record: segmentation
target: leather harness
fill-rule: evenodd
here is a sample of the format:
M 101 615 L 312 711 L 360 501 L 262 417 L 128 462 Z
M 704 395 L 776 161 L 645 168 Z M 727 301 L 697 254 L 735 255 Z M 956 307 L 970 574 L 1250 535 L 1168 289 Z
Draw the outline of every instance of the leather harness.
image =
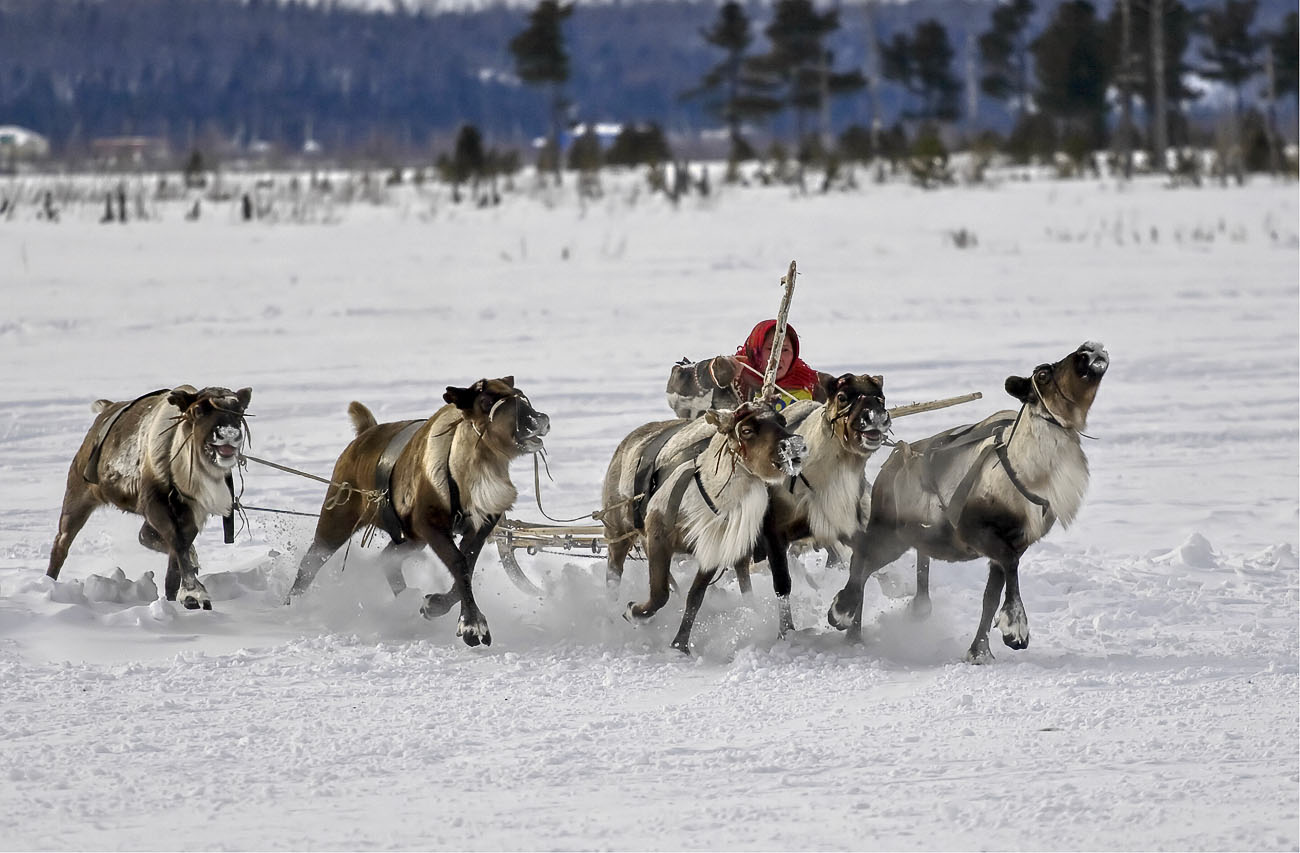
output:
M 659 455 L 668 442 L 690 422 L 685 421 L 668 427 L 648 442 L 642 449 L 634 475 L 633 494 L 644 496 L 633 502 L 633 522 L 636 529 L 644 531 L 646 509 L 652 496 L 659 489 L 661 472 L 657 463 Z M 693 459 L 708 443 L 710 439 L 705 438 L 685 448 L 686 455 Z M 716 514 L 717 511 L 706 494 L 705 499 Z M 675 505 L 680 499 L 680 494 L 671 502 Z M 702 483 L 699 490 L 704 494 Z M 695 477 L 698 483 L 698 470 Z
M 402 523 L 394 508 L 391 487 L 391 477 L 398 459 L 420 427 L 425 424 L 427 420 L 412 420 L 406 422 L 402 429 L 390 440 L 377 462 L 373 487 L 382 493 L 379 503 L 378 524 L 390 537 L 394 544 L 404 542 L 406 538 Z M 448 479 L 450 486 L 453 522 L 455 528 L 461 514 L 457 485 L 448 472 Z

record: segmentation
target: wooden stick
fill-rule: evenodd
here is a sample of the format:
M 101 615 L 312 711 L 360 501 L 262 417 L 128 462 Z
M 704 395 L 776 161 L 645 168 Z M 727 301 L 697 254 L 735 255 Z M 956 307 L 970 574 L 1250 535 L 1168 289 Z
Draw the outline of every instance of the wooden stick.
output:
M 928 402 L 908 404 L 888 409 L 888 414 L 894 418 L 941 409 L 980 399 L 982 399 L 982 392 L 973 392 L 968 394 Z
M 787 319 L 796 279 L 796 263 L 792 259 L 787 274 L 781 280 L 784 291 L 773 334 L 768 364 L 767 364 L 760 396 L 764 399 L 770 399 L 774 394 L 776 375 L 786 334 Z

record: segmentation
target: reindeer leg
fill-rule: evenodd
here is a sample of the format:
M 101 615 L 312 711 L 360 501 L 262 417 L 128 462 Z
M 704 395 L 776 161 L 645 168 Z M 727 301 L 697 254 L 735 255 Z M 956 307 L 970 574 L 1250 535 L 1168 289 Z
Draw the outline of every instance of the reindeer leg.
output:
M 916 591 L 909 608 L 909 612 L 913 619 L 923 620 L 929 617 L 932 611 L 932 604 L 929 593 L 929 582 L 930 556 L 918 550 L 916 554 Z
M 83 527 L 93 511 L 99 504 L 84 487 L 79 488 L 75 486 L 69 488 L 65 496 L 59 523 L 59 528 L 51 548 L 47 574 L 51 579 L 57 579 L 68 554 L 72 542 Z
M 748 596 L 752 595 L 752 582 L 750 570 L 751 560 L 747 557 L 743 557 L 734 564 L 734 569 L 739 589 L 743 595 Z
M 380 554 L 380 558 L 385 576 L 395 597 L 408 589 L 402 571 L 402 565 L 406 558 L 418 552 L 424 547 L 423 543 L 406 540 L 399 542 L 390 542 Z
M 493 516 L 481 527 L 464 536 L 461 549 L 456 546 L 449 531 L 425 525 L 420 537 L 427 540 L 437 556 L 445 563 L 453 578 L 453 588 L 447 594 L 426 596 L 420 613 L 430 619 L 443 615 L 453 601 L 460 601 L 460 615 L 456 633 L 468 646 L 491 645 L 491 636 L 488 625 L 473 596 L 472 585 L 473 567 L 483 543 L 497 521 Z
M 485 543 L 499 520 L 500 515 L 488 517 L 483 526 L 463 535 L 457 549 L 464 560 L 468 574 L 472 580 L 477 560 Z M 455 604 L 462 600 L 458 587 L 454 583 L 452 589 L 445 593 L 427 594 L 421 612 L 427 618 L 436 618 L 445 614 Z
M 607 550 L 606 587 L 607 598 L 612 602 L 616 598 L 621 582 L 624 570 L 624 563 L 631 549 L 631 537 L 626 537 L 610 543 Z
M 717 569 L 701 569 L 697 573 L 688 594 L 681 624 L 671 646 L 685 654 L 690 655 L 690 636 L 694 622 L 708 588 L 718 571 Z
M 783 638 L 794 629 L 789 598 L 792 586 L 789 568 L 789 543 L 778 528 L 770 510 L 764 516 L 761 534 L 767 553 L 768 566 L 772 576 L 778 611 L 778 637 Z
M 1004 568 L 1006 594 L 1004 604 L 997 616 L 997 624 L 1001 632 L 1004 643 L 1012 649 L 1021 650 L 1028 647 L 1030 637 L 1027 617 L 1020 597 L 1018 579 L 1018 560 L 1012 559 Z
M 155 489 L 152 494 L 142 495 L 143 513 L 147 522 L 141 531 L 141 541 L 151 540 L 154 534 L 167 547 L 169 558 L 164 587 L 167 600 L 175 601 L 179 597 L 185 608 L 211 610 L 212 606 L 206 590 L 198 579 L 198 563 L 193 544 L 199 530 L 192 511 L 175 493 Z M 145 533 L 147 527 L 153 535 Z
M 673 550 L 672 531 L 663 529 L 662 517 L 653 513 L 647 521 L 646 547 L 649 564 L 649 599 L 643 603 L 629 602 L 624 614 L 625 618 L 632 622 L 648 618 L 664 606 L 669 598 L 670 572 Z
M 1004 572 L 1001 566 L 990 559 L 989 574 L 984 593 L 981 620 L 975 637 L 966 655 L 966 661 L 975 664 L 984 664 L 994 659 L 989 647 L 988 634 L 1004 583 Z
M 866 580 L 879 569 L 901 556 L 908 548 L 892 527 L 876 524 L 854 534 L 849 577 L 843 589 L 835 595 L 827 615 L 829 624 L 838 630 L 847 630 L 850 641 L 860 640 L 863 608 L 863 590 Z
M 360 526 L 361 499 L 332 506 L 327 499 L 326 506 L 331 508 L 323 510 L 317 525 L 312 544 L 302 558 L 286 603 L 305 592 L 310 587 L 319 571 L 335 552 L 346 543 L 356 529 Z M 326 495 L 332 495 L 334 487 Z

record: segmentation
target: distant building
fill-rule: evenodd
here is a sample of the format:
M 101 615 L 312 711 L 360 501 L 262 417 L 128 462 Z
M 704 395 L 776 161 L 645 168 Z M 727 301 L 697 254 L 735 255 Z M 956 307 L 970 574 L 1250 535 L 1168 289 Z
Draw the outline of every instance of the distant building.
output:
M 93 139 L 90 143 L 91 151 L 96 161 L 105 166 L 144 165 L 150 163 L 159 163 L 168 160 L 171 155 L 169 143 L 165 138 L 141 136 L 120 136 Z
M 0 125 L 0 170 L 13 171 L 19 162 L 34 160 L 48 156 L 50 149 L 48 140 L 38 133 L 21 127 L 9 125 Z

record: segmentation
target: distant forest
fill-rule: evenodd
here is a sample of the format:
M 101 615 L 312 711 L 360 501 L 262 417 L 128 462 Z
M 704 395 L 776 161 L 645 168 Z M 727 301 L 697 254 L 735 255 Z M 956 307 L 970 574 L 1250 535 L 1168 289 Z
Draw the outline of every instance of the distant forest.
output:
M 492 145 L 521 148 L 547 131 L 548 104 L 541 92 L 518 82 L 508 43 L 527 25 L 528 9 L 500 7 L 465 13 L 369 13 L 334 4 L 243 0 L 0 0 L 0 124 L 17 124 L 45 134 L 59 152 L 84 150 L 93 138 L 120 135 L 164 136 L 175 149 L 266 141 L 296 152 L 309 137 L 329 151 L 385 149 L 395 153 L 428 152 L 434 140 L 448 141 L 460 124 L 475 123 Z M 564 30 L 571 61 L 569 118 L 575 121 L 656 122 L 671 133 L 688 133 L 720 124 L 697 103 L 680 100 L 720 58 L 701 35 L 718 13 L 717 3 L 668 1 L 578 5 Z M 993 0 L 916 0 L 877 6 L 876 38 L 882 42 L 930 17 L 942 20 L 955 51 L 954 71 L 961 76 L 971 37 L 987 28 Z M 839 27 L 826 41 L 838 67 L 862 67 L 868 47 L 864 6 L 841 4 Z M 836 130 L 868 120 L 866 94 L 835 99 L 831 119 Z M 1011 120 L 1004 104 L 982 96 L 979 119 L 982 125 L 1005 128 Z M 883 118 L 890 123 L 898 115 L 904 92 L 886 83 L 879 94 Z M 1260 7 L 1259 23 L 1271 26 L 1295 5 L 1285 0 L 1269 0 Z M 770 3 L 746 4 L 759 43 L 772 12 Z M 1034 19 L 1046 20 L 1056 3 L 1041 0 Z M 767 128 L 778 135 L 789 132 L 780 116 Z M 1098 13 L 1107 14 L 1111 4 L 1101 1 Z

